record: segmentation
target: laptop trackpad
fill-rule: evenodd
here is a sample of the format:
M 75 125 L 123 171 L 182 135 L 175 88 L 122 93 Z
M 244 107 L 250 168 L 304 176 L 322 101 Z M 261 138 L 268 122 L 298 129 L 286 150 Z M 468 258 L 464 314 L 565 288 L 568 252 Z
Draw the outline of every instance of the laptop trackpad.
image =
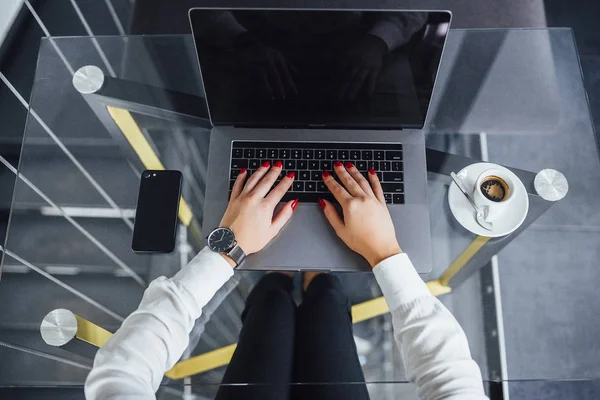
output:
M 242 269 L 303 270 L 346 271 L 371 271 L 370 267 L 364 259 L 349 249 L 337 236 L 321 210 L 318 204 L 304 204 L 300 203 L 291 219 L 276 238 L 264 249 L 260 253 L 250 256 L 244 265 Z

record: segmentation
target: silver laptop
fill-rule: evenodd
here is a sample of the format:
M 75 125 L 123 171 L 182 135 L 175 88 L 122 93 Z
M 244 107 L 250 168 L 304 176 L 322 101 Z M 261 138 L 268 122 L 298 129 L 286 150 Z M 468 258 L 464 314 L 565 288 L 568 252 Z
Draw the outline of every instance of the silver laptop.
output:
M 335 161 L 350 161 L 365 174 L 373 167 L 379 175 L 401 247 L 411 258 L 418 272 L 425 274 L 432 270 L 432 255 L 427 190 L 424 125 L 451 17 L 449 11 L 318 10 L 193 8 L 189 13 L 212 127 L 211 131 L 203 227 L 206 233 L 217 227 L 226 208 L 232 184 L 241 168 L 246 168 L 252 173 L 265 161 L 283 160 L 283 176 L 293 170 L 296 175 L 294 185 L 283 200 L 299 199 L 300 203 L 292 219 L 269 245 L 259 253 L 249 256 L 241 269 L 271 270 L 370 271 L 366 261 L 348 249 L 335 234 L 318 206 L 318 197 L 333 199 L 321 180 L 322 170 L 331 170 Z

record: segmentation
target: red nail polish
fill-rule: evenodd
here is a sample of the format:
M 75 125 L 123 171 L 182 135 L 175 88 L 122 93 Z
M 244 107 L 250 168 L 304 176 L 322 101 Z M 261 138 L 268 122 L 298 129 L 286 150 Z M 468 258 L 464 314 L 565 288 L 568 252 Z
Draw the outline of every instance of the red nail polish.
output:
M 262 167 L 265 167 L 266 168 L 270 167 L 270 163 L 269 161 L 265 161 L 262 165 Z
M 245 167 L 241 169 L 239 174 L 241 174 L 239 175 L 243 174 L 247 172 L 247 170 Z
M 374 169 L 373 168 L 369 168 L 369 170 L 368 170 L 371 175 L 376 175 L 376 173 Z
M 278 161 L 280 160 L 276 161 L 274 164 L 274 167 L 282 167 L 282 161 Z
M 294 179 L 295 176 L 295 172 L 289 172 L 286 176 L 291 179 Z
M 354 165 L 350 162 L 346 161 L 348 162 L 345 162 L 345 165 L 346 169 L 350 169 L 354 167 Z
M 322 174 L 323 178 L 326 178 L 330 176 L 330 173 L 328 171 L 324 170 L 323 170 Z
M 320 209 L 325 209 L 326 205 L 325 201 L 322 199 L 320 198 L 318 199 L 319 205 L 322 208 Z
M 334 164 L 335 167 L 342 167 L 342 163 L 339 161 L 335 161 Z
M 296 199 L 292 202 L 291 207 L 293 211 L 296 209 L 296 208 L 298 204 L 299 200 L 300 199 Z

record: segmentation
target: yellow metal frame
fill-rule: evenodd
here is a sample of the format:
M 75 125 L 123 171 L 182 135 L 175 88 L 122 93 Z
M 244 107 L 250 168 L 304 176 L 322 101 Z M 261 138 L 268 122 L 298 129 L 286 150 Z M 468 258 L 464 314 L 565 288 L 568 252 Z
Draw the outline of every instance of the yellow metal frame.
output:
M 137 124 L 129 111 L 119 108 L 108 106 L 107 108 L 109 113 L 146 168 L 158 170 L 165 168 Z M 179 362 L 170 370 L 164 374 L 171 379 L 181 379 L 227 365 L 230 361 L 237 344 L 233 344 Z M 478 236 L 452 263 L 439 279 L 426 282 L 432 295 L 439 296 L 451 292 L 450 281 L 490 239 L 489 237 Z M 357 323 L 388 313 L 389 309 L 384 297 L 379 297 L 374 299 L 352 306 L 352 322 Z M 82 318 L 77 315 L 78 328 L 76 337 L 100 348 L 109 339 L 112 334 L 100 327 Z M 185 226 L 195 226 L 193 214 L 183 197 L 180 199 L 179 218 Z

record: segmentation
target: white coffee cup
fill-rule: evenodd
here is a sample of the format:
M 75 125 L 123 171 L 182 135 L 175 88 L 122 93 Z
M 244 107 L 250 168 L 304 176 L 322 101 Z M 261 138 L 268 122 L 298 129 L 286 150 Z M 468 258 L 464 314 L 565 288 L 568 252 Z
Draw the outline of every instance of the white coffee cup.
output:
M 487 220 L 493 220 L 501 217 L 508 209 L 514 197 L 515 190 L 513 179 L 504 170 L 497 168 L 491 168 L 482 172 L 477 179 L 473 191 L 473 199 L 478 206 L 483 208 L 487 206 Z M 487 196 L 483 193 L 485 189 Z

